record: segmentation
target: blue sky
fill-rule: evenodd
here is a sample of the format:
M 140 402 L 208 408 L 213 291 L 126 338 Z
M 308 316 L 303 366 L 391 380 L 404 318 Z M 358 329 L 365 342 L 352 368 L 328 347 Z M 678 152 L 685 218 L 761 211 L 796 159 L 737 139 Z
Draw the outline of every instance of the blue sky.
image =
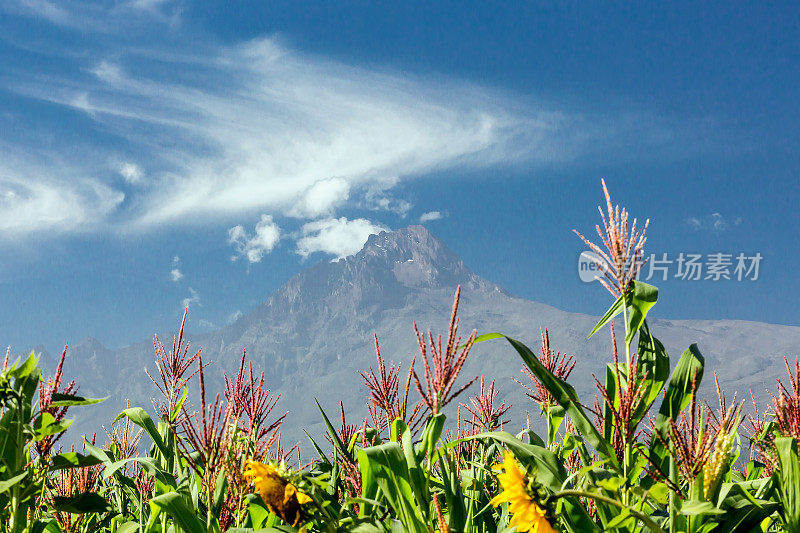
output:
M 580 282 L 576 264 L 583 247 L 570 230 L 593 231 L 604 177 L 614 198 L 640 219 L 650 217 L 647 253 L 762 254 L 758 281 L 656 281 L 663 291 L 656 314 L 671 318 L 733 318 L 799 325 L 796 236 L 800 198 L 797 91 L 800 80 L 800 12 L 789 3 L 761 6 L 673 3 L 663 5 L 535 3 L 408 3 L 187 2 L 148 0 L 55 3 L 45 0 L 7 1 L 0 6 L 0 320 L 0 341 L 20 349 L 42 342 L 50 349 L 91 335 L 114 347 L 175 327 L 184 302 L 192 304 L 191 326 L 195 331 L 216 328 L 256 306 L 289 277 L 307 265 L 357 251 L 370 232 L 423 222 L 479 273 L 516 294 L 573 311 L 602 314 L 609 301 L 601 286 Z

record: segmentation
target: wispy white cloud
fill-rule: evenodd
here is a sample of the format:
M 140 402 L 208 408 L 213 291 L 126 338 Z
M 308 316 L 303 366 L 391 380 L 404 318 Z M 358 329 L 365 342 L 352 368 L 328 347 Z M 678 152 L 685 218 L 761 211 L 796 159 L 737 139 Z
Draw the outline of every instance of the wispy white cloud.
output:
M 363 198 L 363 202 L 359 206 L 370 210 L 392 212 L 404 218 L 413 206 L 408 200 L 398 198 L 390 191 L 400 183 L 400 179 L 396 176 L 391 177 L 386 177 L 375 180 L 366 187 Z
M 24 70 L 0 77 L 0 87 L 58 105 L 70 113 L 77 111 L 94 124 L 96 137 L 113 138 L 115 149 L 87 138 L 82 140 L 106 158 L 78 156 L 72 141 L 51 147 L 71 156 L 74 165 L 97 192 L 91 193 L 55 164 L 26 183 L 29 188 L 75 192 L 73 210 L 85 212 L 80 226 L 123 231 L 148 231 L 155 227 L 182 224 L 236 224 L 263 213 L 309 220 L 336 218 L 343 206 L 407 216 L 414 205 L 401 194 L 405 181 L 451 168 L 476 168 L 525 160 L 550 163 L 570 160 L 608 145 L 623 151 L 627 137 L 647 138 L 642 132 L 657 130 L 654 142 L 667 142 L 671 130 L 649 117 L 639 123 L 629 115 L 617 122 L 567 113 L 467 82 L 371 70 L 288 49 L 275 39 L 264 38 L 225 48 L 202 47 L 189 54 L 118 47 L 87 64 L 83 53 L 75 56 L 56 74 Z M 82 11 L 100 13 L 102 3 L 79 2 L 67 8 L 41 0 L 26 0 L 27 12 L 49 11 L 53 20 Z M 115 9 L 168 12 L 179 7 L 173 2 L 142 0 L 117 3 Z M 249 257 L 260 259 L 271 247 L 252 248 Z M 97 160 L 118 161 L 116 169 L 97 166 Z M 121 186 L 112 178 L 121 174 L 125 181 Z M 19 224 L 18 232 L 38 225 Z M 135 161 L 147 161 L 146 173 Z M 237 229 L 236 243 L 246 237 Z
M 182 308 L 188 308 L 194 306 L 201 306 L 200 299 L 199 295 L 197 291 L 191 287 L 188 287 L 189 295 L 182 300 Z
M 112 33 L 116 29 L 138 23 L 144 20 L 156 21 L 169 24 L 173 26 L 179 22 L 182 9 L 178 2 L 171 0 L 126 0 L 110 2 L 106 0 L 72 0 L 68 2 L 57 2 L 50 0 L 6 0 L 0 4 L 0 10 L 13 14 L 43 20 L 53 25 L 70 29 L 103 33 Z
M 304 258 L 315 252 L 323 252 L 339 258 L 354 254 L 360 250 L 366 242 L 369 236 L 384 231 L 389 231 L 386 227 L 361 218 L 352 220 L 342 217 L 337 219 L 331 218 L 310 222 L 302 226 L 302 235 L 297 242 L 297 253 Z
M 14 238 L 37 232 L 59 235 L 69 232 L 80 232 L 92 230 L 123 202 L 125 194 L 97 180 L 82 176 L 79 171 L 62 162 L 39 160 L 34 156 L 22 156 L 3 151 L 0 145 L 0 238 Z M 63 174 L 60 179 L 53 177 L 51 167 L 61 163 L 60 170 Z
M 16 2 L 9 2 L 3 7 L 10 11 L 39 17 L 53 24 L 70 26 L 73 22 L 73 16 L 66 8 L 48 0 L 19 0 Z
M 490 164 L 520 148 L 514 144 L 525 138 L 525 131 L 537 125 L 498 106 L 489 92 L 466 86 L 452 86 L 376 73 L 289 51 L 266 38 L 226 51 L 208 67 L 231 83 L 218 87 L 188 88 L 161 82 L 121 80 L 87 97 L 99 120 L 122 120 L 113 101 L 131 91 L 137 98 L 126 111 L 151 124 L 174 124 L 177 130 L 210 149 L 201 157 L 187 153 L 180 168 L 145 200 L 139 222 L 145 225 L 177 220 L 189 212 L 204 212 L 214 216 L 258 210 L 314 216 L 328 212 L 349 197 L 352 188 L 366 188 L 390 175 L 407 178 L 439 168 L 463 164 Z
M 132 50 L 84 67 L 84 75 L 65 80 L 14 81 L 14 90 L 83 112 L 102 130 L 112 132 L 149 162 L 147 175 L 131 166 L 125 173 L 142 185 L 117 218 L 125 228 L 141 228 L 198 220 L 230 219 L 264 212 L 310 218 L 335 215 L 336 208 L 348 201 L 373 209 L 405 214 L 412 204 L 390 196 L 389 189 L 405 180 L 436 170 L 462 165 L 483 166 L 527 156 L 549 158 L 556 145 L 541 135 L 557 127 L 545 114 L 511 108 L 492 91 L 461 82 L 436 80 L 380 73 L 289 50 L 273 39 L 263 39 L 189 58 L 151 53 L 145 61 Z
M 236 260 L 240 257 L 246 257 L 250 263 L 259 263 L 265 254 L 271 252 L 280 239 L 280 228 L 273 220 L 272 216 L 264 214 L 255 226 L 254 233 L 250 235 L 243 226 L 239 225 L 233 227 L 228 230 L 228 242 L 236 248 L 237 255 L 232 256 L 231 260 Z
M 240 319 L 243 315 L 242 311 L 237 309 L 237 310 L 230 314 L 227 319 L 226 323 L 231 324 L 235 322 Z
M 701 217 L 689 217 L 686 219 L 686 223 L 691 229 L 707 231 L 714 233 L 720 233 L 726 231 L 731 224 L 738 226 L 742 220 L 740 217 L 735 218 L 732 223 L 728 218 L 717 212 Z
M 124 178 L 127 183 L 131 184 L 135 184 L 139 183 L 142 179 L 144 175 L 143 171 L 139 166 L 134 163 L 130 162 L 125 162 L 120 165 L 119 171 L 120 175 Z
M 431 221 L 439 220 L 443 218 L 443 214 L 439 211 L 430 211 L 422 214 L 419 218 L 419 223 L 423 223 Z

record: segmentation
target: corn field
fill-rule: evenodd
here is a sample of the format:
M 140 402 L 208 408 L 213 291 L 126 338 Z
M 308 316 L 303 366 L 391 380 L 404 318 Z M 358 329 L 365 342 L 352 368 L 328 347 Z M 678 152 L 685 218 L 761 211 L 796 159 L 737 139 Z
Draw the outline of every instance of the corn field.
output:
M 224 392 L 212 396 L 206 389 L 204 354 L 190 351 L 181 327 L 169 348 L 155 338 L 155 372 L 141 375 L 153 384 L 153 406 L 129 406 L 100 434 L 85 436 L 78 450 L 60 444 L 75 412 L 87 417 L 98 400 L 80 396 L 78 385 L 62 377 L 66 348 L 53 377 L 42 377 L 35 354 L 11 362 L 7 354 L 0 377 L 0 531 L 12 533 L 206 533 L 271 531 L 448 532 L 651 532 L 666 533 L 800 532 L 800 361 L 786 362 L 787 382 L 779 383 L 768 406 L 748 405 L 719 391 L 712 406 L 696 395 L 705 373 L 704 358 L 696 344 L 672 359 L 646 320 L 658 297 L 658 289 L 637 279 L 643 263 L 646 228 L 613 203 L 603 183 L 605 197 L 596 242 L 575 232 L 593 252 L 612 305 L 590 333 L 609 336 L 609 361 L 594 399 L 581 398 L 567 381 L 581 354 L 565 355 L 554 349 L 546 328 L 536 333 L 537 350 L 499 333 L 459 335 L 457 289 L 446 336 L 412 329 L 420 348 L 405 370 L 384 361 L 375 337 L 377 366 L 354 377 L 368 388 L 368 418 L 350 424 L 343 409 L 333 417 L 319 409 L 328 430 L 324 438 L 309 438 L 318 456 L 304 465 L 295 447 L 281 442 L 281 425 L 292 422 L 269 389 L 269 376 L 252 368 L 243 354 L 236 376 L 225 376 Z M 536 434 L 528 421 L 505 419 L 510 407 L 497 401 L 497 386 L 490 376 L 462 376 L 470 352 L 483 342 L 503 343 L 518 354 L 524 366 L 519 383 L 546 424 L 546 434 Z

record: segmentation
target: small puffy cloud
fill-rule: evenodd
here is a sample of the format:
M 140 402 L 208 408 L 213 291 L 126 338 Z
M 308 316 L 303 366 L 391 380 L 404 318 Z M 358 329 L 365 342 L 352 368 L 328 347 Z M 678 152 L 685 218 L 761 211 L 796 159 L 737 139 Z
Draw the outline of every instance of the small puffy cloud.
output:
M 291 216 L 311 218 L 331 214 L 334 208 L 340 205 L 349 198 L 350 190 L 350 185 L 345 179 L 339 178 L 332 178 L 318 181 L 306 190 L 301 199 L 290 211 Z
M 430 211 L 422 214 L 419 218 L 419 223 L 423 223 L 442 219 L 444 217 L 440 211 Z
M 234 226 L 228 230 L 228 242 L 235 247 L 237 254 L 232 257 L 232 261 L 241 257 L 246 257 L 250 263 L 260 262 L 265 254 L 271 252 L 280 239 L 280 229 L 273 219 L 271 215 L 262 214 L 260 220 L 255 227 L 255 233 L 251 235 L 240 225 Z
M 230 314 L 227 319 L 227 324 L 231 324 L 235 322 L 240 319 L 243 315 L 242 311 L 237 309 L 237 310 Z
M 104 82 L 112 84 L 120 83 L 124 78 L 124 74 L 118 65 L 105 61 L 100 61 L 91 71 L 98 79 Z
M 177 255 L 172 258 L 172 268 L 170 272 L 170 277 L 173 282 L 177 282 L 181 280 L 184 276 L 180 269 L 180 259 Z
M 297 242 L 297 253 L 305 258 L 315 252 L 323 252 L 341 258 L 354 254 L 361 250 L 370 235 L 389 230 L 386 227 L 361 218 L 352 220 L 343 217 L 339 218 L 331 218 L 310 222 L 302 226 L 302 236 Z
M 410 202 L 397 198 L 388 191 L 398 185 L 399 180 L 396 176 L 389 178 L 383 178 L 368 186 L 364 194 L 364 199 L 362 207 L 375 211 L 385 211 L 392 212 L 404 218 L 413 206 Z
M 725 231 L 730 225 L 729 220 L 721 214 L 716 212 L 704 217 L 690 217 L 686 219 L 686 223 L 691 229 L 706 231 L 714 233 L 719 233 Z M 734 220 L 733 225 L 737 225 L 741 224 L 741 218 L 738 217 Z
M 194 288 L 189 287 L 188 292 L 189 290 L 189 295 L 182 300 L 182 307 L 185 308 L 191 307 L 193 305 L 201 306 L 200 299 L 198 292 Z
M 130 162 L 126 162 L 120 165 L 119 172 L 126 182 L 130 184 L 136 184 L 140 182 L 144 175 L 143 171 L 139 166 L 134 163 Z

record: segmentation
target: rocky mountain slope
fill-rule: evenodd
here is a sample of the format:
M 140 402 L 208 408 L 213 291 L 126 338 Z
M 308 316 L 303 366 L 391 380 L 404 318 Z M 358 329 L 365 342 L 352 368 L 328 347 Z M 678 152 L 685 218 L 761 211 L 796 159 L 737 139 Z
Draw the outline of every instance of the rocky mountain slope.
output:
M 586 336 L 596 322 L 597 317 L 561 311 L 550 306 L 516 297 L 470 271 L 446 245 L 421 225 L 371 236 L 360 253 L 334 262 L 322 262 L 296 275 L 253 311 L 219 331 L 191 339 L 193 349 L 202 348 L 205 360 L 214 360 L 208 372 L 214 387 L 221 391 L 222 372 L 234 373 L 244 348 L 256 369 L 265 369 L 269 388 L 282 395 L 278 409 L 290 411 L 284 434 L 288 441 L 304 440 L 303 427 L 313 435 L 322 432 L 321 418 L 312 399 L 317 397 L 328 412 L 335 414 L 341 399 L 354 423 L 364 418 L 367 392 L 357 372 L 375 365 L 373 333 L 378 334 L 384 358 L 406 366 L 418 349 L 411 325 L 415 320 L 422 330 L 445 333 L 455 287 L 462 285 L 461 332 L 466 336 L 473 327 L 480 333 L 500 331 L 538 348 L 540 327 L 549 327 L 552 347 L 576 356 L 577 364 L 570 380 L 587 403 L 591 403 L 595 392 L 592 374 L 602 376 L 610 354 L 608 336 L 605 332 L 587 340 Z M 800 328 L 741 321 L 673 321 L 653 319 L 650 327 L 666 346 L 673 362 L 688 345 L 696 341 L 707 360 L 707 369 L 716 371 L 724 389 L 732 396 L 735 391 L 747 397 L 751 388 L 757 399 L 765 400 L 777 377 L 784 377 L 783 355 L 794 357 L 800 347 Z M 111 351 L 92 338 L 70 347 L 66 375 L 78 379 L 83 395 L 111 396 L 105 403 L 80 411 L 72 434 L 99 432 L 102 441 L 101 424 L 108 425 L 129 398 L 132 404 L 150 409 L 150 399 L 156 391 L 143 371 L 146 366 L 153 373 L 153 347 L 150 341 Z M 513 405 L 512 416 L 538 412 L 512 377 L 522 379 L 521 362 L 508 344 L 497 340 L 475 346 L 462 378 L 483 374 L 496 382 L 502 400 Z M 705 384 L 706 394 L 713 381 L 709 371 Z

